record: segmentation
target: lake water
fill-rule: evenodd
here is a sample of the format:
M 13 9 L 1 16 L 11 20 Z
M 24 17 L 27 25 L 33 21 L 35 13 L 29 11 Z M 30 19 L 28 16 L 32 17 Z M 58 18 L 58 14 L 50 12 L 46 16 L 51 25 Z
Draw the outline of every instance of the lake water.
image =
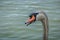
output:
M 47 15 L 49 19 L 49 35 L 48 39 L 51 40 L 60 40 L 60 0 L 0 0 L 0 40 L 43 40 L 43 27 L 41 23 L 42 22 L 37 21 L 34 23 L 28 26 L 27 26 L 24 24 L 26 20 L 27 19 L 29 14 L 33 12 L 39 11 L 43 10 Z

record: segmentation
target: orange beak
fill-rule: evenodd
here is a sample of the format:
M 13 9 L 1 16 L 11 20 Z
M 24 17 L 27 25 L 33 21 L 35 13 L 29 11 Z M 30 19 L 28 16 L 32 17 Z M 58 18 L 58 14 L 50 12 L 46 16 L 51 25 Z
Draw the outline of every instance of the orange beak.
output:
M 30 17 L 25 24 L 29 25 L 30 24 L 35 20 L 35 16 L 33 14 L 31 19 Z
M 34 21 L 35 19 L 34 14 L 31 19 L 30 17 L 27 21 L 28 22 L 30 23 Z

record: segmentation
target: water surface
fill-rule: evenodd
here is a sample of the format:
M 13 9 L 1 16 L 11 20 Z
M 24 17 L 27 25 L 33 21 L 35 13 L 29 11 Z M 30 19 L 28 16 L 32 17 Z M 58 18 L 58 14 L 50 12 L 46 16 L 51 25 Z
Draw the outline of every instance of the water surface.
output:
M 27 26 L 24 24 L 26 20 L 28 17 L 28 16 L 30 13 L 42 10 L 48 15 L 49 21 L 49 40 L 60 40 L 60 0 L 0 0 L 0 40 L 42 40 L 43 38 L 43 27 L 40 21 L 40 24 L 38 21 L 28 26 Z

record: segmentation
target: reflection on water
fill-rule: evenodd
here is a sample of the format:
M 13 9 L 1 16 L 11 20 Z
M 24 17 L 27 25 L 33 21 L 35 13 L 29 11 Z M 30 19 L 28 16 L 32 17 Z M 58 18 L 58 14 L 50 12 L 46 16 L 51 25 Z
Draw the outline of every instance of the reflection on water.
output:
M 30 13 L 42 10 L 45 12 L 46 12 L 47 16 L 48 14 L 49 22 L 49 40 L 60 40 L 60 0 L 0 0 L 0 40 L 42 40 L 43 34 L 43 27 L 41 23 L 37 22 L 34 23 L 27 27 L 24 23 Z

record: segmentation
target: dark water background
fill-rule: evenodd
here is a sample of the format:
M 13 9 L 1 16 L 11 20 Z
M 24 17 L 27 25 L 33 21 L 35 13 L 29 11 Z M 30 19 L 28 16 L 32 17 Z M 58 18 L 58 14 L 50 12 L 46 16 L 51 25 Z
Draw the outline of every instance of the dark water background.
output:
M 0 0 L 0 40 L 42 40 L 43 36 L 43 27 L 40 21 L 39 23 L 38 21 L 28 26 L 28 27 L 24 24 L 26 20 L 28 17 L 28 16 L 30 13 L 42 10 L 48 15 L 49 21 L 49 40 L 60 40 L 60 0 Z

